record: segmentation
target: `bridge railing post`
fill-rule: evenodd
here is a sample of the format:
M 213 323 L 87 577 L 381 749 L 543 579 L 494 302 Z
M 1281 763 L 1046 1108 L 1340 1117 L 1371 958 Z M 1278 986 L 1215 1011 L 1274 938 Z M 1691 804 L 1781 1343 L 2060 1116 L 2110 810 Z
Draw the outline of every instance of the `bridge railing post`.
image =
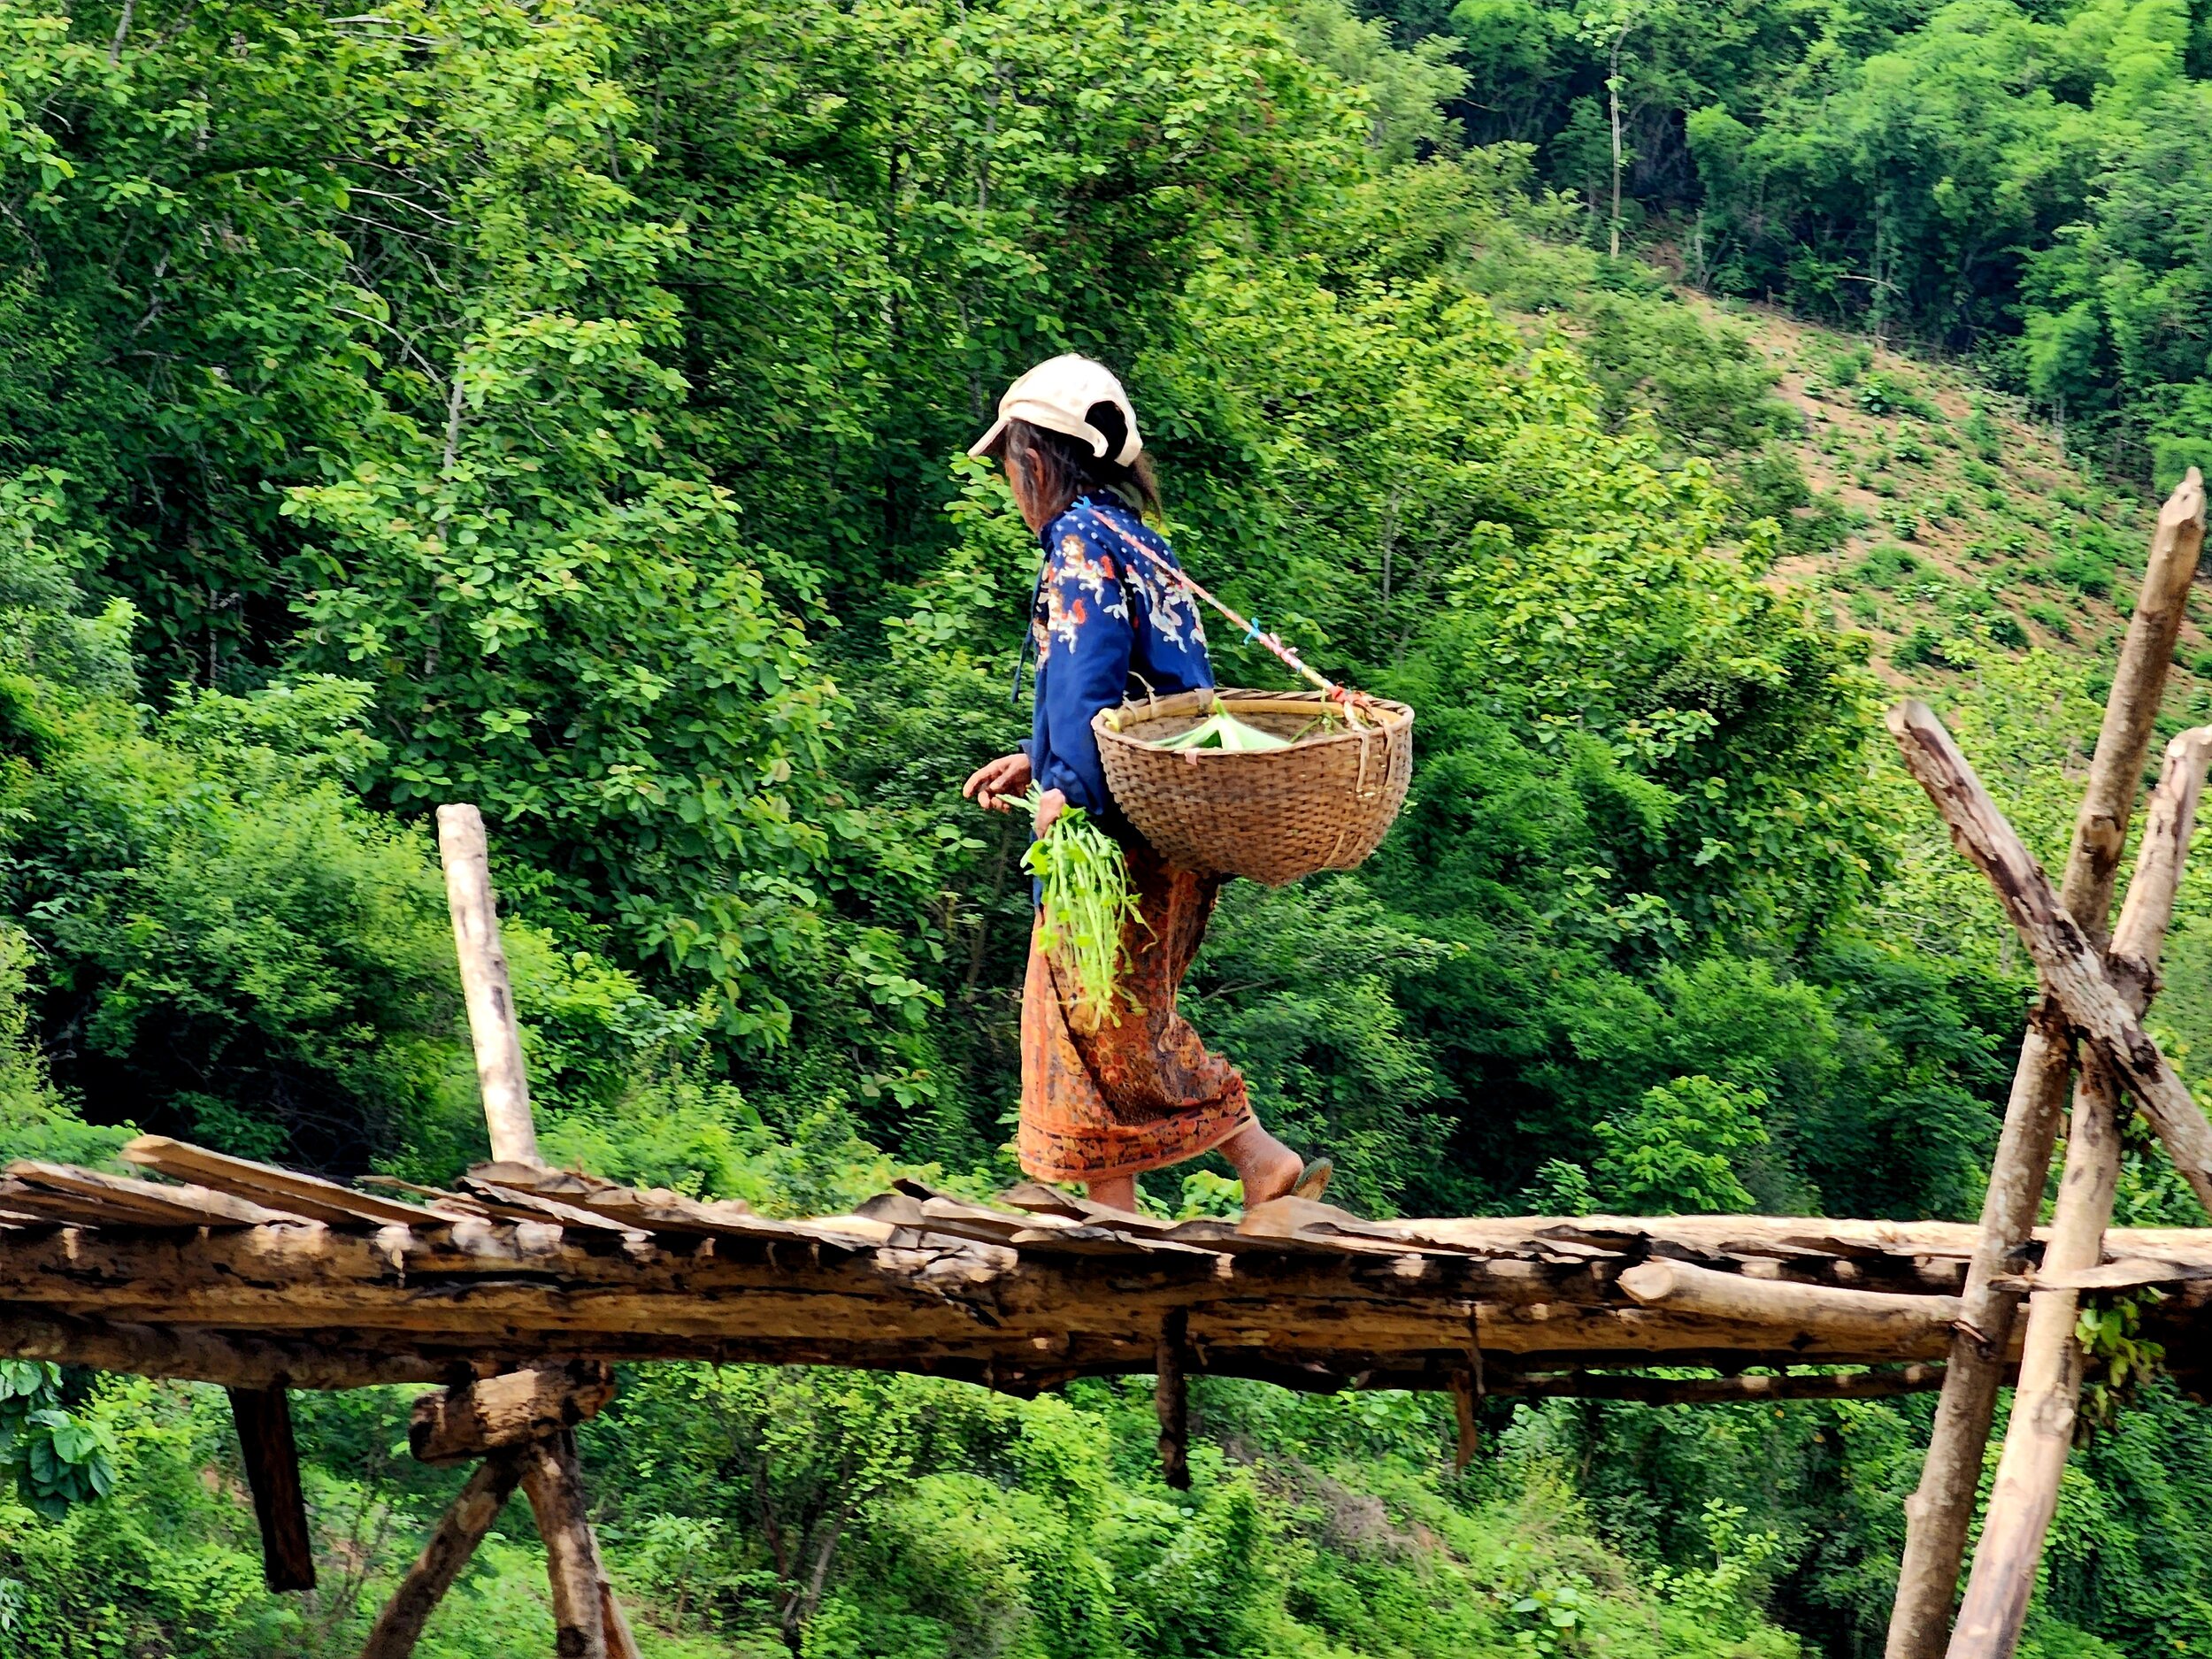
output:
M 516 1372 L 449 1389 L 419 1402 L 411 1442 L 419 1455 L 439 1462 L 474 1454 L 483 1458 L 374 1627 L 362 1659 L 406 1659 L 434 1605 L 452 1583 L 518 1484 L 530 1502 L 544 1541 L 560 1659 L 638 1659 L 636 1645 L 604 1569 L 586 1502 L 572 1425 L 595 1412 L 611 1394 L 611 1380 L 600 1367 Z M 483 818 L 473 804 L 447 804 L 438 809 L 439 840 L 458 960 L 493 1158 L 503 1164 L 541 1164 L 511 988 L 499 933 Z

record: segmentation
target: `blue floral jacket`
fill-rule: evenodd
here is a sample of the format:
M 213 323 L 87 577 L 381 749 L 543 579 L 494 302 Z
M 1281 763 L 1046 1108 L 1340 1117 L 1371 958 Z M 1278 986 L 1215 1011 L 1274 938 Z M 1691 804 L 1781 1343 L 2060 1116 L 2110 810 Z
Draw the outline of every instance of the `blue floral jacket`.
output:
M 1062 789 L 1068 799 L 1118 832 L 1126 828 L 1108 792 L 1090 720 L 1100 710 L 1150 690 L 1163 695 L 1215 684 L 1195 599 L 1128 542 L 1133 537 L 1171 567 L 1179 569 L 1167 544 L 1117 496 L 1082 497 L 1040 534 L 1044 557 L 1033 606 L 1032 625 L 1037 657 L 1033 734 L 1029 749 L 1034 779 L 1041 790 Z

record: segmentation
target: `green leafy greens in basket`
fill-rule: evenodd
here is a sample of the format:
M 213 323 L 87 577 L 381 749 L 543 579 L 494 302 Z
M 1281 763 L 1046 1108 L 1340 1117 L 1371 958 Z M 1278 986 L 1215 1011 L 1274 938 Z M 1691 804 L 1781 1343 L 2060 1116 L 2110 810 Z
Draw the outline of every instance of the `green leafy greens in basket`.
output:
M 1041 881 L 1043 947 L 1072 979 L 1078 1007 L 1092 1026 L 1120 1021 L 1115 994 L 1122 957 L 1124 925 L 1140 915 L 1121 847 L 1079 807 L 1065 806 L 1044 836 L 1033 842 L 1024 857 L 1024 868 Z M 1033 811 L 1041 793 L 1033 785 L 1024 803 Z
M 1293 741 L 1265 731 L 1240 720 L 1225 710 L 1218 710 L 1186 733 L 1153 741 L 1150 747 L 1173 751 L 1215 749 L 1240 752 L 1265 751 L 1289 747 Z

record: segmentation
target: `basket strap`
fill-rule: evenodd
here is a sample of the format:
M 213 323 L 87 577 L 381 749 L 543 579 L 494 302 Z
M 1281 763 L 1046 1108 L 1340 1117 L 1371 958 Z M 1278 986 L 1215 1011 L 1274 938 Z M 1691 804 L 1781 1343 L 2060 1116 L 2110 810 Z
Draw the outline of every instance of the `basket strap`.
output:
M 1257 642 L 1344 709 L 1347 720 L 1356 729 L 1365 729 L 1361 711 L 1371 701 L 1367 695 L 1328 680 L 1307 665 L 1294 650 L 1272 632 L 1261 632 L 1256 620 L 1243 616 L 1215 596 L 1184 571 L 1105 516 L 1099 514 L 1100 521 L 1186 590 L 1209 604 L 1242 632 L 1245 639 Z

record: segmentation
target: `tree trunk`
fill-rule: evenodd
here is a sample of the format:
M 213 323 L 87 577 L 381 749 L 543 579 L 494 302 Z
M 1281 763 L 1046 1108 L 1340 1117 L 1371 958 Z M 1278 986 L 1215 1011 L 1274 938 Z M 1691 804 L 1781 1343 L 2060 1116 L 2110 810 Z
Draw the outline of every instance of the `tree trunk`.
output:
M 535 1164 L 539 1157 L 509 976 L 488 872 L 487 836 L 480 814 L 474 805 L 448 804 L 437 809 L 439 837 L 460 972 L 494 1159 Z

